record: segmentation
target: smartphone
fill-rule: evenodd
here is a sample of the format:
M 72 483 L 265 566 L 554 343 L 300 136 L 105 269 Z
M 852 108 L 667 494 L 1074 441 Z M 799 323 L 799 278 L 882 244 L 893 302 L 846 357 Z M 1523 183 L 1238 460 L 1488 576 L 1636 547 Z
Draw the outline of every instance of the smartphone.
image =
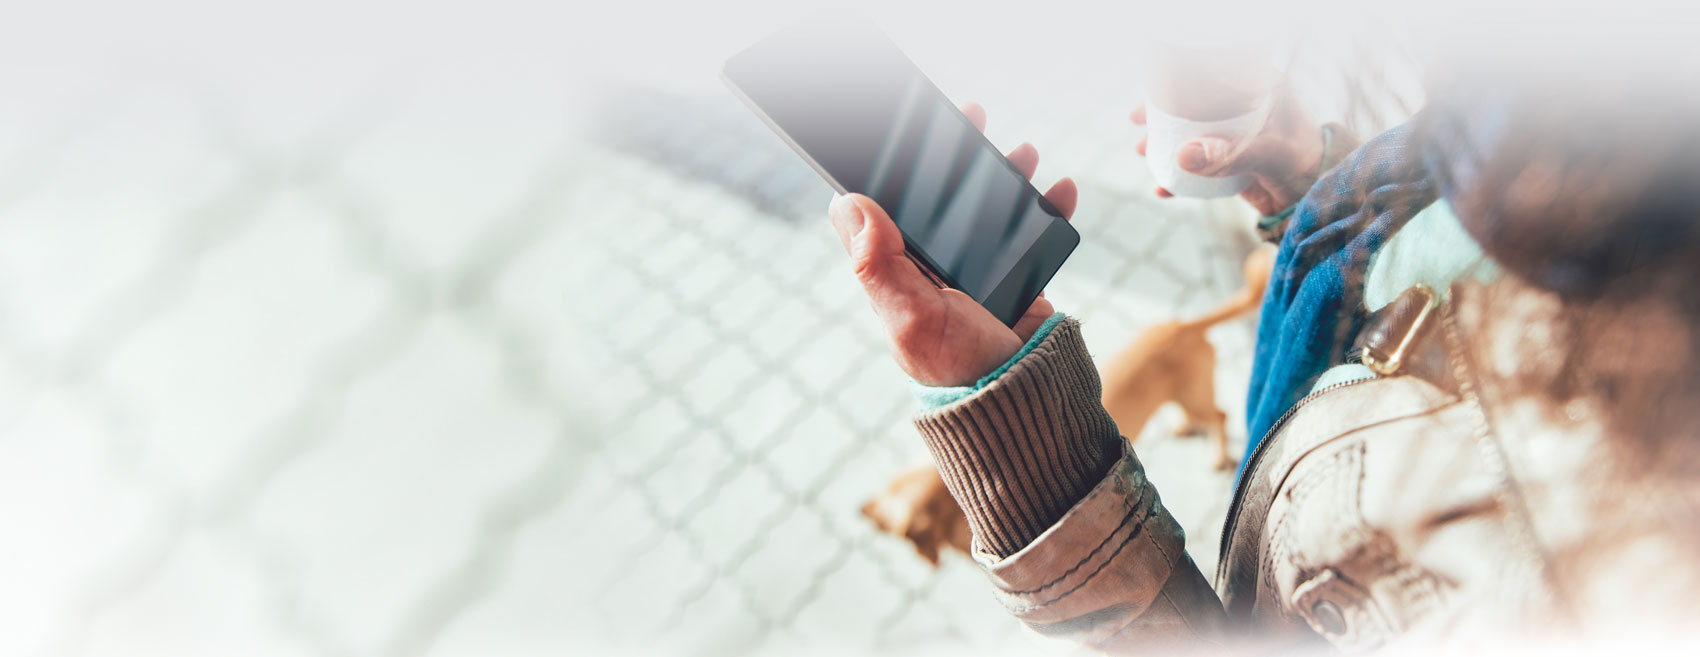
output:
M 810 21 L 782 31 L 731 57 L 724 66 L 723 78 L 741 98 L 839 193 L 861 193 L 873 199 L 891 216 L 904 236 L 908 255 L 934 283 L 967 293 L 1007 326 L 1016 323 L 1080 242 L 1077 231 L 883 33 L 868 23 L 850 19 Z

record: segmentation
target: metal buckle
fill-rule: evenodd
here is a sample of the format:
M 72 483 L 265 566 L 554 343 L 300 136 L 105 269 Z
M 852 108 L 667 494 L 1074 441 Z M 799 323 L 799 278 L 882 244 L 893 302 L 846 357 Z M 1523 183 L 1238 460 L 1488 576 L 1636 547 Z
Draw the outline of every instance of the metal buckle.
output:
M 1418 283 L 1405 292 L 1415 291 L 1424 297 L 1424 305 L 1403 336 L 1394 351 L 1384 360 L 1378 359 L 1370 348 L 1365 348 L 1361 355 L 1362 363 L 1373 372 L 1381 376 L 1390 376 L 1398 372 L 1410 347 L 1432 312 L 1438 305 L 1438 295 L 1427 284 Z

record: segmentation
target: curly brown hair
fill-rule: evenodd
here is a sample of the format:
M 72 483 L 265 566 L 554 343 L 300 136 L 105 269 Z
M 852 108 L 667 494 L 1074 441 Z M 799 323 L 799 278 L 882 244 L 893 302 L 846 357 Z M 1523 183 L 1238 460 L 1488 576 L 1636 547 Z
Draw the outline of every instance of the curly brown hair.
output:
M 1700 461 L 1690 439 L 1700 434 L 1700 298 L 1694 285 L 1700 280 L 1700 94 L 1678 81 L 1700 79 L 1681 75 L 1693 62 L 1667 62 L 1657 72 L 1630 67 L 1621 56 L 1602 64 L 1566 69 L 1482 62 L 1470 68 L 1452 70 L 1429 85 L 1430 100 L 1418 123 L 1428 166 L 1467 231 L 1508 274 L 1557 298 L 1548 334 L 1526 338 L 1519 349 L 1532 366 L 1518 368 L 1514 388 L 1543 399 L 1556 413 L 1582 397 L 1600 402 L 1612 433 L 1636 442 L 1637 467 L 1693 469 Z M 1491 289 L 1484 303 L 1497 303 Z

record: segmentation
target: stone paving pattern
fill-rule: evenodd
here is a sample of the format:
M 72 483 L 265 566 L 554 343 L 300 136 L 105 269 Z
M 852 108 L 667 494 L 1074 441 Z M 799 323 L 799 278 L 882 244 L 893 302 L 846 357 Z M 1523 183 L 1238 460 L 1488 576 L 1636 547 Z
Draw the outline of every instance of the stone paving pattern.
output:
M 996 607 L 972 563 L 957 557 L 934 572 L 899 541 L 874 533 L 856 510 L 896 470 L 926 458 L 906 419 L 916 409 L 823 219 L 829 190 L 723 91 L 633 86 L 560 107 L 351 94 L 287 135 L 213 95 L 133 89 L 10 115 L 0 147 L 0 524 L 0 655 L 339 655 L 943 653 L 1032 651 L 1028 635 Z M 1080 249 L 1049 289 L 1056 306 L 1082 318 L 1091 350 L 1105 356 L 1148 324 L 1203 312 L 1238 288 L 1239 259 L 1253 244 L 1237 203 L 1155 200 L 1125 119 L 1127 99 L 1109 94 L 1039 102 L 980 84 L 999 146 L 1032 140 L 1043 152 L 1042 180 L 1067 172 L 1081 182 Z M 1210 471 L 1205 441 L 1168 435 L 1180 414 L 1168 408 L 1142 432 L 1138 450 L 1208 573 L 1232 477 Z M 1242 422 L 1252 319 L 1215 328 L 1219 399 L 1236 430 Z

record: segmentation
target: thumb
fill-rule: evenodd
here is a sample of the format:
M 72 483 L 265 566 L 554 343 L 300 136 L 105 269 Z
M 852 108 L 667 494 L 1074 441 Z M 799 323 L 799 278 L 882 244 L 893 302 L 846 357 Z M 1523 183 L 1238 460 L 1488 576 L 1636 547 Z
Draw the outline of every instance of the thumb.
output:
M 842 243 L 850 254 L 854 272 L 877 309 L 885 309 L 897 303 L 900 299 L 932 288 L 931 283 L 905 255 L 905 246 L 901 232 L 882 208 L 868 197 L 858 194 L 836 196 L 829 210 L 829 215 Z
M 1184 143 L 1177 152 L 1177 163 L 1183 170 L 1195 174 L 1207 176 L 1225 175 L 1231 173 L 1226 171 L 1232 163 L 1231 153 L 1234 145 L 1228 140 L 1214 137 L 1205 137 L 1190 142 Z
M 1280 141 L 1261 138 L 1254 138 L 1241 149 L 1236 150 L 1240 145 L 1231 140 L 1215 137 L 1205 137 L 1182 145 L 1177 152 L 1177 163 L 1184 171 L 1205 176 L 1225 176 L 1246 173 L 1257 175 L 1273 175 L 1290 157 L 1288 150 Z

